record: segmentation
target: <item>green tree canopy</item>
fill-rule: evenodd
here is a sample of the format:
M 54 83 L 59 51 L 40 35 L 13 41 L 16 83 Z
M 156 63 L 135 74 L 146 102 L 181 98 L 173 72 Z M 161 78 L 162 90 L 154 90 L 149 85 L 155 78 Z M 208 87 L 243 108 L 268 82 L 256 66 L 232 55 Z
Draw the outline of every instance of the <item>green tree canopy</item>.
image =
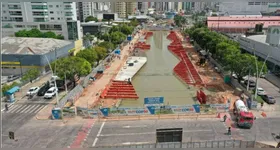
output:
M 98 46 L 103 47 L 107 49 L 107 52 L 111 52 L 108 50 L 114 50 L 115 48 L 114 44 L 110 42 L 106 41 L 99 43 Z
M 174 17 L 174 21 L 177 26 L 182 27 L 182 25 L 183 25 L 187 23 L 187 19 L 183 16 L 179 15 L 175 15 Z
M 97 18 L 92 16 L 88 16 L 87 18 L 86 16 L 85 22 L 88 22 L 93 21 L 98 22 L 98 19 Z
M 111 42 L 115 44 L 119 44 L 123 42 L 126 38 L 126 35 L 121 32 L 117 31 L 112 33 L 111 32 L 111 36 L 110 39 L 111 37 Z
M 107 52 L 106 48 L 97 46 L 92 49 L 97 53 L 97 64 L 99 64 L 99 61 L 103 59 L 107 56 Z
M 35 79 L 40 75 L 40 71 L 36 68 L 31 68 L 33 69 L 29 69 L 23 76 L 21 80 L 24 81 L 30 81 L 31 82 Z
M 135 27 L 139 25 L 139 21 L 135 18 L 132 18 L 130 21 L 129 25 Z
M 35 28 L 34 29 L 28 30 L 21 30 L 17 32 L 15 32 L 15 36 L 18 37 L 28 37 L 43 38 L 51 38 L 60 39 L 64 39 L 64 37 L 60 34 L 61 35 L 56 35 L 55 33 L 51 31 L 45 32 L 41 32 L 39 29 Z
M 86 60 L 83 58 L 73 56 L 62 58 L 61 58 L 51 63 L 52 68 L 54 68 L 56 64 L 56 73 L 61 79 L 65 79 L 65 75 L 66 75 L 66 79 L 73 81 L 75 84 L 75 75 L 82 76 L 88 75 L 91 71 L 92 68 L 90 63 Z
M 76 57 L 84 58 L 86 60 L 92 65 L 90 66 L 94 66 L 96 61 L 97 61 L 98 56 L 97 55 L 96 51 L 94 50 L 92 49 L 94 48 L 88 48 L 83 50 L 82 50 L 76 54 Z

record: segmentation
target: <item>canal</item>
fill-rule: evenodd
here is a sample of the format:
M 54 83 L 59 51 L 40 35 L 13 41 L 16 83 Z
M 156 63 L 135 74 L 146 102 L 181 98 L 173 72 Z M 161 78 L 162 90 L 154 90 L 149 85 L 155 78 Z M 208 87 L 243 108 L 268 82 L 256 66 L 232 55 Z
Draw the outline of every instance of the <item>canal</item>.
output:
M 185 84 L 180 81 L 177 77 L 173 75 L 173 68 L 179 63 L 179 59 L 168 50 L 167 47 L 171 42 L 166 38 L 169 32 L 163 31 L 155 31 L 152 37 L 149 38 L 147 42 L 151 45 L 151 50 L 141 51 L 138 56 L 143 56 L 147 57 L 147 62 L 136 75 L 132 80 L 133 85 L 139 97 L 139 100 L 123 100 L 120 106 L 138 107 L 142 107 L 144 104 L 144 97 L 156 97 L 160 96 L 164 97 L 165 104 L 175 105 L 190 104 L 194 104 L 194 98 L 197 90 L 193 87 L 189 87 Z

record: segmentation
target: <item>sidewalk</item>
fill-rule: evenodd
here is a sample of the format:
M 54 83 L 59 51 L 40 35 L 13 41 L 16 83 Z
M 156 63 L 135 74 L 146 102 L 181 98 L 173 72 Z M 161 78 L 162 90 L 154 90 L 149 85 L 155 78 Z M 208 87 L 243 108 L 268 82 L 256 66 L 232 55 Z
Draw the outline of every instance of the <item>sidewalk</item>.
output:
M 121 54 L 121 59 L 115 58 L 112 63 L 110 67 L 104 71 L 103 76 L 99 79 L 95 81 L 85 89 L 82 95 L 77 101 L 75 104 L 75 106 L 80 107 L 87 108 L 91 106 L 96 102 L 99 100 L 99 95 L 100 95 L 102 91 L 114 76 L 116 74 L 117 74 L 122 64 L 125 60 L 128 55 L 129 57 L 129 47 L 130 45 L 128 44 L 122 49 Z M 139 38 L 141 36 L 137 35 L 136 35 L 131 42 L 131 43 L 135 43 Z M 97 97 L 96 94 L 99 93 L 99 94 Z

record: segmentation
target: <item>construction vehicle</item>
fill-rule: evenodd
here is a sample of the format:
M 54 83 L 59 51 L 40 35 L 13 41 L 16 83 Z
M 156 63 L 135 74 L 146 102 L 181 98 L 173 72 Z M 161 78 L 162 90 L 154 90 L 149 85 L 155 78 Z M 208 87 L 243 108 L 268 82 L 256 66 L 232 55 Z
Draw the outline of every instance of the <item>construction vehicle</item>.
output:
M 250 129 L 253 125 L 253 121 L 254 123 L 255 118 L 252 112 L 250 112 L 243 101 L 239 99 L 240 100 L 235 101 L 234 109 L 234 113 L 236 116 L 236 120 L 237 124 L 239 127 L 248 128 Z

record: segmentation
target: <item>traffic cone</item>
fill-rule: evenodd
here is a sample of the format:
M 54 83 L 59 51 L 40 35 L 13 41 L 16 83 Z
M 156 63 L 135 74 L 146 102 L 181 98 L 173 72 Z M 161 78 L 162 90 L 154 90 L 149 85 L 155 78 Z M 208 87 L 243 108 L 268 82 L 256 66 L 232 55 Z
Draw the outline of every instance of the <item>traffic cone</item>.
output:
M 263 112 L 260 114 L 264 117 L 266 117 L 267 116 L 265 112 Z

